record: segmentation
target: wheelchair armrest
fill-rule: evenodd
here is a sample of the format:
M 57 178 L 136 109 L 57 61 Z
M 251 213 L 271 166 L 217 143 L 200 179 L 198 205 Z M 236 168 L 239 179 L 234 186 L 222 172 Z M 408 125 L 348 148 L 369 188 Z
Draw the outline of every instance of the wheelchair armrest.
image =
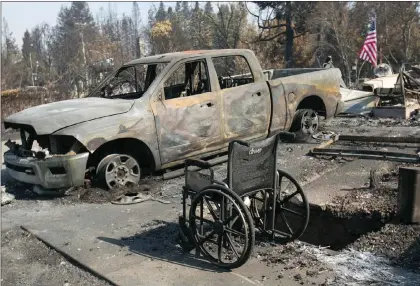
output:
M 290 142 L 295 140 L 296 136 L 296 134 L 291 132 L 281 131 L 283 132 L 279 132 L 278 135 L 280 139 L 280 140 L 285 141 L 286 141 Z
M 205 161 L 196 159 L 187 159 L 185 160 L 185 164 L 188 168 L 188 166 L 194 166 L 205 169 L 211 168 L 211 164 Z
M 242 140 L 234 140 L 230 142 L 233 143 L 237 143 L 244 146 L 248 147 L 251 145 L 247 142 Z

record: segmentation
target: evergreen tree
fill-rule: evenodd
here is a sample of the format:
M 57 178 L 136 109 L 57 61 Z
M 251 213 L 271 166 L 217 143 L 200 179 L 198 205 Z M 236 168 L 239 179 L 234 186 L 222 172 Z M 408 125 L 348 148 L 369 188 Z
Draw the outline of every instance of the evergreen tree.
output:
M 79 86 L 79 88 L 84 89 L 88 86 L 88 52 L 86 48 L 89 41 L 91 41 L 96 33 L 92 15 L 91 14 L 87 2 L 72 2 L 69 8 L 63 6 L 58 16 L 56 28 L 57 32 L 55 40 L 54 51 L 54 57 L 56 61 L 58 74 L 63 76 L 63 80 L 68 84 L 74 84 L 79 85 L 80 80 L 84 82 L 84 86 Z
M 22 56 L 25 63 L 25 65 L 29 66 L 31 64 L 29 63 L 30 57 L 30 53 L 33 52 L 32 42 L 31 35 L 27 29 L 24 34 L 22 48 Z
M 176 2 L 175 11 L 176 13 L 180 13 L 181 11 L 181 3 L 183 2 L 178 1 Z
M 165 21 L 166 19 L 166 13 L 165 8 L 163 2 L 160 2 L 160 4 L 157 12 L 155 17 L 156 21 L 161 22 L 161 21 Z

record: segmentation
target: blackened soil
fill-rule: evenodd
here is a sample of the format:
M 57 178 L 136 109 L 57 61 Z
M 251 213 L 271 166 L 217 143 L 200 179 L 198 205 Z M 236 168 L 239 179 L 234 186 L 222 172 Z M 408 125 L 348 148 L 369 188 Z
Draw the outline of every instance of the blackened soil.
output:
M 376 189 L 365 188 L 361 189 L 353 190 L 344 196 L 335 198 L 332 203 L 326 207 L 326 210 L 332 212 L 337 218 L 343 218 L 357 216 L 361 216 L 367 219 L 372 218 L 376 218 L 384 222 L 387 222 L 395 217 L 397 210 L 397 202 L 398 190 L 394 188 L 381 187 Z
M 397 203 L 398 191 L 397 187 L 398 173 L 398 168 L 385 173 L 382 174 L 379 188 L 373 189 L 366 188 L 352 192 L 345 196 L 336 200 L 334 206 L 328 206 L 338 216 L 343 217 L 347 216 L 352 217 L 356 216 L 363 217 L 370 223 L 372 227 L 376 224 L 384 224 L 381 228 L 373 230 L 361 236 L 355 241 L 346 247 L 365 252 L 370 252 L 375 254 L 384 256 L 396 265 L 411 269 L 416 271 L 420 271 L 420 225 L 412 225 L 400 224 L 397 215 Z M 407 164 L 401 164 L 399 167 L 410 166 Z
M 378 231 L 370 233 L 360 238 L 348 247 L 360 251 L 365 251 L 384 256 L 391 260 L 394 264 L 415 270 L 420 272 L 420 225 L 410 225 L 390 224 L 386 224 L 383 228 Z
M 121 187 L 112 191 L 89 185 L 78 187 L 69 188 L 64 194 L 60 195 L 61 194 L 40 195 L 32 191 L 32 187 L 33 186 L 14 181 L 10 181 L 5 184 L 7 191 L 15 196 L 15 202 L 8 207 L 10 208 L 19 207 L 19 201 L 29 201 L 33 200 L 42 201 L 42 200 L 51 201 L 57 204 L 66 205 L 71 204 L 84 203 L 99 204 L 111 202 L 123 195 L 132 195 L 137 193 L 141 193 L 149 195 L 154 195 L 158 196 L 160 188 L 158 186 L 159 182 L 155 180 L 146 180 L 141 183 L 143 184 L 133 187 Z

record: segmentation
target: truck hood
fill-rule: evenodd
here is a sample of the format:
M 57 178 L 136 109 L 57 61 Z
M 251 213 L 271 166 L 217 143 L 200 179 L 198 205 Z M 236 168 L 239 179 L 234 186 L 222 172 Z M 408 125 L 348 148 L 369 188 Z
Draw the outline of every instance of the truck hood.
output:
M 6 129 L 14 126 L 17 124 L 29 125 L 33 127 L 38 135 L 49 134 L 53 133 L 58 130 L 69 126 L 99 118 L 128 112 L 131 108 L 135 100 L 115 99 L 93 98 L 82 98 L 62 101 L 41 105 L 29 108 L 14 114 L 6 118 L 4 124 Z

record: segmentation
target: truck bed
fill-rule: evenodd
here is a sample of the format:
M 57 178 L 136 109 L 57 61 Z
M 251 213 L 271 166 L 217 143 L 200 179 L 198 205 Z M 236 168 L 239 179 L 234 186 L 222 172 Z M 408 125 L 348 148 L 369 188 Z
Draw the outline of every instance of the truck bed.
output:
M 313 72 L 317 71 L 324 70 L 323 68 L 292 68 L 288 69 L 267 69 L 262 72 L 266 75 L 266 79 L 269 80 L 291 76 L 300 74 Z

